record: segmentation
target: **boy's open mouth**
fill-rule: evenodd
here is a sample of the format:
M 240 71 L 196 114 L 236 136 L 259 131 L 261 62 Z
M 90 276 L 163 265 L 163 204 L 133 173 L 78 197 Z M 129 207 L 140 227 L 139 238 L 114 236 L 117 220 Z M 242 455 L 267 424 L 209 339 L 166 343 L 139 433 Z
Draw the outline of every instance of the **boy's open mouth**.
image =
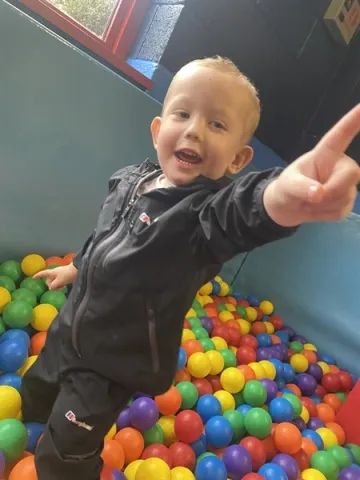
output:
M 176 158 L 182 163 L 186 165 L 192 165 L 200 163 L 202 159 L 201 159 L 200 155 L 195 152 L 195 151 L 188 149 L 180 149 L 182 150 L 177 150 L 175 153 Z

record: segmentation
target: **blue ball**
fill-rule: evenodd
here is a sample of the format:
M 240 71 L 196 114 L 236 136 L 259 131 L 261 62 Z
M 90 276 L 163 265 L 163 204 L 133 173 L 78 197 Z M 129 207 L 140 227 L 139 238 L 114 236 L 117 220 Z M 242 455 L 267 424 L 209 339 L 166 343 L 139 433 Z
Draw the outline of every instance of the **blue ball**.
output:
M 273 358 L 269 360 L 274 366 L 276 370 L 276 379 L 282 379 L 284 375 L 284 367 L 283 363 L 280 360 Z
M 199 439 L 196 442 L 190 443 L 190 446 L 193 450 L 195 454 L 196 458 L 198 457 L 207 451 L 207 442 L 205 434 L 202 434 Z
M 32 453 L 34 453 L 39 439 L 42 434 L 44 433 L 45 429 L 45 425 L 35 422 L 32 422 L 28 423 L 23 424 L 26 428 L 28 435 L 26 450 Z
M 275 332 L 275 335 L 278 336 L 283 344 L 287 345 L 289 342 L 289 336 L 288 332 L 287 332 L 283 330 L 279 330 Z
M 112 469 L 112 480 L 126 480 L 125 474 L 118 470 Z
M 243 415 L 245 416 L 253 407 L 247 404 L 243 404 L 239 406 L 235 409 L 238 411 Z
M 187 355 L 185 351 L 181 346 L 179 349 L 178 358 L 177 369 L 178 371 L 183 369 L 185 367 L 187 360 Z
M 319 360 L 324 362 L 330 365 L 337 365 L 337 364 L 336 360 L 334 356 L 330 354 L 324 353 L 319 355 Z
M 293 391 L 285 387 L 283 388 L 281 388 L 281 392 L 283 393 L 292 394 L 293 396 L 294 392 Z
M 278 387 L 279 391 L 280 390 L 285 387 L 285 383 L 284 379 L 280 378 L 281 379 L 276 379 L 276 383 Z
M 269 403 L 269 413 L 275 423 L 287 422 L 291 422 L 294 417 L 294 410 L 292 405 L 286 398 L 278 397 L 274 399 Z
M 205 426 L 205 432 L 207 440 L 209 444 L 216 448 L 222 448 L 228 446 L 232 440 L 233 434 L 231 423 L 225 417 L 221 416 L 215 416 L 208 420 Z
M 25 342 L 20 339 L 13 338 L 15 339 L 8 339 L 0 343 L 0 370 L 1 370 L 7 373 L 13 373 L 17 371 L 24 363 L 28 357 L 28 347 Z
M 260 299 L 255 295 L 249 295 L 247 298 L 248 303 L 253 307 L 258 307 L 260 304 Z
M 321 403 L 321 399 L 318 395 L 314 394 L 314 395 L 308 397 L 312 400 L 313 400 L 314 403 L 317 404 Z
M 227 471 L 224 462 L 215 456 L 211 455 L 212 456 L 207 456 L 203 458 L 197 463 L 195 471 L 195 476 L 197 480 L 227 480 Z
M 0 336 L 0 344 L 5 341 L 8 340 L 14 340 L 18 341 L 20 340 L 24 342 L 26 344 L 27 348 L 29 348 L 30 342 L 30 338 L 28 334 L 28 333 L 21 329 L 9 329 Z
M 6 373 L 0 376 L 0 386 L 10 386 L 14 388 L 18 391 L 20 392 L 21 387 L 22 377 L 14 373 Z
M 235 300 L 239 301 L 243 299 L 243 297 L 237 290 L 233 291 L 232 296 L 232 297 L 236 299 Z
M 222 413 L 222 409 L 221 405 L 219 401 L 215 396 L 211 395 L 204 395 L 199 398 L 196 407 L 196 411 L 200 416 L 204 423 L 205 423 L 211 418 L 215 416 L 220 416 Z
M 270 347 L 272 344 L 272 340 L 270 335 L 266 333 L 261 333 L 256 336 L 256 339 L 258 343 L 259 347 Z
M 258 471 L 259 475 L 263 476 L 265 480 L 288 480 L 288 478 L 285 472 L 281 467 L 274 463 L 265 463 Z
M 283 374 L 284 380 L 288 385 L 288 383 L 292 383 L 294 380 L 296 375 L 294 370 L 292 366 L 290 364 L 286 363 L 284 363 L 283 366 Z
M 220 291 L 221 291 L 221 287 L 219 283 L 214 280 L 211 281 L 211 282 L 213 286 L 213 288 L 212 295 L 216 296 L 219 295 Z
M 320 435 L 315 431 L 310 429 L 306 429 L 302 431 L 302 436 L 305 438 L 307 438 L 313 441 L 313 442 L 319 450 L 323 450 L 324 448 L 323 440 L 322 439 Z

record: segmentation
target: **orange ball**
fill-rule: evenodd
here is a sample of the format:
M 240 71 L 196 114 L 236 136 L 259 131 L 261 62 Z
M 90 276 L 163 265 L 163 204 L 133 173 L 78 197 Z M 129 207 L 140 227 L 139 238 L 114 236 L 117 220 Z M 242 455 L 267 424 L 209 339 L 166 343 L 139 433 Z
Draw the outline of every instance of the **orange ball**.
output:
M 333 422 L 329 422 L 327 423 L 326 424 L 326 428 L 327 428 L 333 432 L 336 436 L 338 440 L 339 445 L 344 445 L 346 441 L 346 437 L 345 432 L 342 427 L 337 423 Z
M 224 303 L 228 303 L 231 304 L 236 307 L 237 305 L 237 301 L 234 297 L 230 296 L 227 296 L 229 297 L 226 297 L 226 302 Z
M 123 468 L 125 461 L 125 455 L 122 446 L 119 442 L 115 440 L 105 439 L 103 449 L 101 454 L 101 458 L 103 459 L 104 464 L 111 468 L 119 470 Z
M 181 395 L 179 391 L 175 386 L 171 386 L 169 390 L 163 394 L 158 396 L 155 396 L 154 400 L 158 407 L 160 413 L 165 416 L 175 415 L 181 407 L 182 399 Z
M 329 365 L 329 373 L 331 373 L 336 374 L 340 372 L 339 366 L 338 368 L 336 365 Z
M 280 452 L 285 453 L 291 455 L 295 454 L 301 449 L 302 437 L 301 433 L 296 426 L 288 422 L 283 422 L 276 426 L 273 436 L 275 444 L 277 448 Z
M 73 260 L 76 255 L 76 253 L 72 252 L 64 256 L 62 260 L 63 260 L 63 264 L 66 265 L 70 264 Z
M 144 441 L 143 437 L 141 433 L 135 429 L 131 427 L 127 427 L 120 430 L 115 436 L 114 440 L 122 446 L 125 458 L 125 463 L 126 465 L 140 458 L 144 449 Z
M 226 326 L 230 328 L 234 328 L 238 331 L 241 331 L 240 325 L 238 323 L 235 319 L 233 319 L 229 320 L 226 324 Z
M 306 452 L 309 457 L 310 459 L 312 455 L 318 451 L 318 449 L 314 442 L 308 438 L 304 437 L 305 438 L 302 438 L 301 448 Z
M 181 382 L 184 381 L 191 381 L 191 376 L 186 367 L 184 367 L 184 368 L 176 372 L 175 378 L 175 382 L 176 384 Z
M 190 340 L 185 341 L 182 346 L 182 347 L 185 351 L 187 355 L 187 358 L 190 358 L 191 355 L 195 353 L 202 353 L 204 350 L 201 344 L 198 340 L 194 339 L 190 339 Z
M 46 259 L 46 266 L 48 267 L 53 265 L 57 265 L 60 266 L 64 265 L 64 259 L 58 256 L 52 256 Z
M 336 413 L 339 411 L 342 405 L 342 401 L 341 400 L 336 394 L 330 393 L 328 394 L 326 394 L 323 399 L 323 403 L 324 403 L 330 406 L 335 412 Z
M 47 336 L 47 332 L 46 331 L 42 331 L 37 333 L 31 338 L 30 345 L 30 354 L 33 355 L 39 355 L 45 344 Z
M 251 380 L 256 380 L 256 375 L 253 369 L 247 365 L 240 365 L 237 367 L 243 374 L 246 382 L 247 382 Z
M 316 405 L 317 415 L 324 423 L 335 422 L 336 417 L 335 412 L 331 406 L 327 404 L 323 403 L 320 403 Z
M 272 435 L 269 435 L 269 436 L 262 440 L 261 441 L 266 451 L 266 457 L 267 461 L 271 461 L 271 460 L 278 452 L 278 450 L 275 444 L 274 439 Z
M 251 326 L 251 332 L 253 335 L 257 335 L 262 333 L 266 333 L 266 327 L 264 323 L 260 321 L 255 321 Z
M 272 334 L 271 337 L 273 345 L 279 344 L 281 343 L 281 339 L 276 335 Z
M 17 463 L 12 469 L 9 476 L 9 480 L 38 480 L 35 465 L 35 457 L 32 455 L 24 458 Z
M 309 363 L 316 363 L 317 361 L 317 356 L 315 352 L 311 350 L 304 350 L 301 352 L 303 356 L 307 359 Z
M 294 395 L 295 395 L 299 398 L 301 398 L 302 394 L 301 390 L 300 389 L 297 385 L 293 384 L 287 384 L 286 387 L 287 388 L 292 391 Z

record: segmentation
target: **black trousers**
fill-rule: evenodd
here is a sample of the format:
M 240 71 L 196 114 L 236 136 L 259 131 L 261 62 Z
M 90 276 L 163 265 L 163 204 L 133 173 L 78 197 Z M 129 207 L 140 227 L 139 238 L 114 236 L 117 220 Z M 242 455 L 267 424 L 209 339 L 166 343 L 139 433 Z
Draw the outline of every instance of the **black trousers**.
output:
M 88 370 L 71 346 L 69 328 L 60 324 L 58 316 L 54 321 L 48 332 L 46 344 L 38 359 L 23 377 L 21 392 L 24 422 L 38 422 L 46 424 L 44 436 L 38 444 L 35 454 L 35 463 L 39 480 L 99 480 L 102 467 L 101 454 L 104 438 L 131 396 L 131 392 L 93 371 Z

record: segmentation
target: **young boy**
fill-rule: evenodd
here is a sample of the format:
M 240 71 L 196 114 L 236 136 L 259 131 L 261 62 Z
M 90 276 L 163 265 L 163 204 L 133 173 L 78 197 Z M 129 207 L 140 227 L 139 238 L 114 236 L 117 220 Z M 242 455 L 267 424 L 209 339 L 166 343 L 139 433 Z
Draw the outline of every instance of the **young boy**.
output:
M 139 166 L 125 167 L 110 178 L 109 192 L 101 210 L 95 231 L 71 265 L 41 272 L 35 278 L 46 277 L 50 290 L 74 282 L 68 301 L 50 328 L 45 348 L 23 379 L 22 392 L 24 420 L 46 423 L 45 434 L 36 451 L 36 464 L 39 480 L 99 480 L 101 467 L 100 455 L 104 437 L 132 394 L 137 391 L 152 395 L 163 393 L 169 388 L 175 374 L 184 316 L 199 288 L 219 272 L 223 263 L 237 254 L 290 235 L 304 222 L 338 220 L 346 216 L 352 209 L 360 176 L 358 165 L 343 153 L 360 129 L 360 105 L 348 114 L 321 140 L 317 147 L 284 169 L 255 173 L 230 181 L 224 175 L 238 173 L 252 160 L 253 152 L 248 143 L 259 122 L 260 106 L 255 87 L 230 61 L 219 57 L 191 62 L 176 75 L 168 91 L 161 116 L 152 120 L 151 131 L 160 167 L 147 160 Z

